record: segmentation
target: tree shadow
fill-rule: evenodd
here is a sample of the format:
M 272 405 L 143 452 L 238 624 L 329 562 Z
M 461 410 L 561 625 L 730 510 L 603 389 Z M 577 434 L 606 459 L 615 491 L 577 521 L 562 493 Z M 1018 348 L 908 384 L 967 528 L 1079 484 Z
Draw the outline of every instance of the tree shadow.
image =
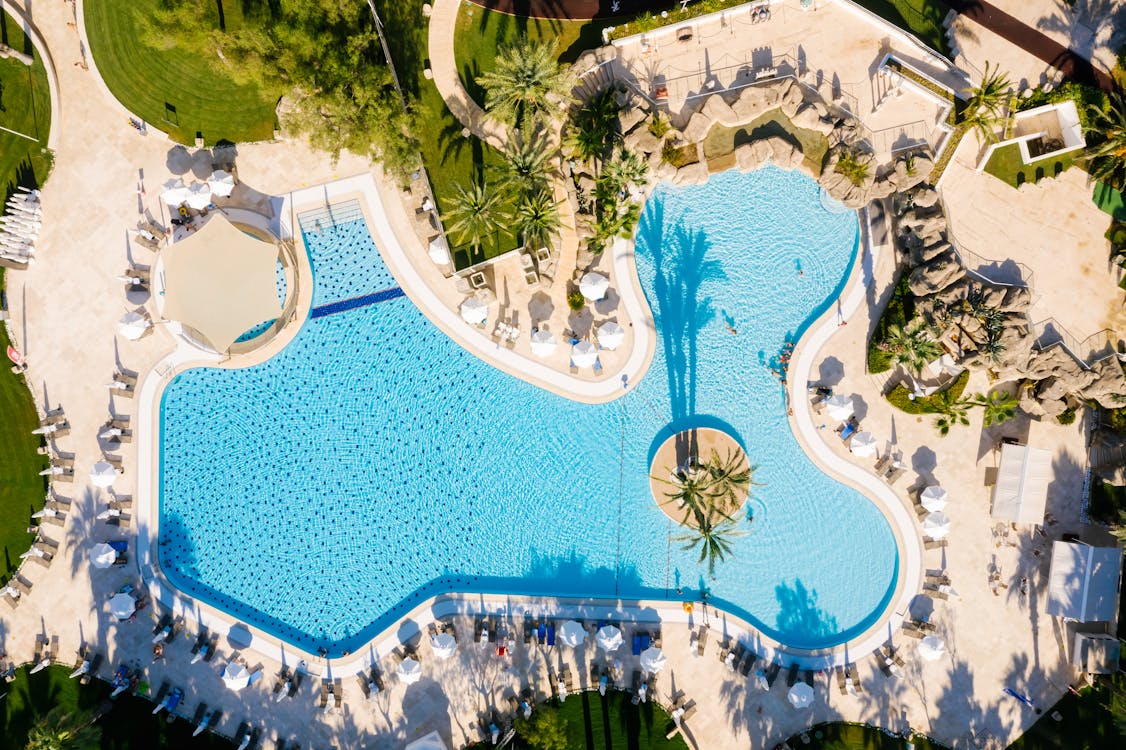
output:
M 807 589 L 800 579 L 795 579 L 792 586 L 783 583 L 775 587 L 775 595 L 780 605 L 780 609 L 776 619 L 776 628 L 781 634 L 799 632 L 814 638 L 838 634 L 840 630 L 837 620 L 818 606 L 816 590 Z
M 948 677 L 948 683 L 934 702 L 933 714 L 930 705 L 926 706 L 931 725 L 937 733 L 967 741 L 970 745 L 980 747 L 990 737 L 1002 737 L 1008 735 L 1008 724 L 1001 718 L 998 702 L 982 703 L 975 697 L 974 674 L 969 662 L 957 658 L 951 650 L 952 665 Z

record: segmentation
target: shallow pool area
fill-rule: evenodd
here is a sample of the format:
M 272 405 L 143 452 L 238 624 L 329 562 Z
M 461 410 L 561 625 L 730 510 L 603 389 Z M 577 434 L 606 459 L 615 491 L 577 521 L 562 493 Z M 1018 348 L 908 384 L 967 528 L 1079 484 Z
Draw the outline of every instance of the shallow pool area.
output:
M 361 219 L 306 229 L 304 238 L 314 272 L 313 312 L 293 341 L 270 361 L 243 370 L 193 369 L 176 376 L 162 394 L 159 562 L 174 586 L 307 651 L 351 652 L 429 596 L 454 591 L 633 599 L 698 600 L 700 593 L 789 647 L 816 649 L 850 640 L 875 622 L 891 597 L 898 566 L 895 538 L 882 512 L 869 499 L 829 478 L 810 461 L 790 431 L 781 384 L 773 373 L 781 349 L 833 303 L 857 253 L 857 216 L 825 210 L 815 181 L 769 167 L 747 174 L 724 172 L 700 187 L 659 187 L 647 203 L 636 239 L 637 272 L 656 321 L 657 347 L 649 372 L 610 404 L 579 404 L 532 386 L 480 361 L 431 324 L 398 289 Z M 754 492 L 732 554 L 711 579 L 650 495 L 649 464 L 654 451 L 670 434 L 690 426 L 718 426 L 737 436 L 756 468 Z M 614 310 L 602 305 L 594 320 L 614 318 Z

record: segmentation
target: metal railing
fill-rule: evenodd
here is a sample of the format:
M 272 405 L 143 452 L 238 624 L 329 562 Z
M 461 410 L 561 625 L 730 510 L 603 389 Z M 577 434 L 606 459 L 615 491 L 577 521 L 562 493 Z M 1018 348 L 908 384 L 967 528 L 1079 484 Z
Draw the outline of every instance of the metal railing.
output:
M 298 214 L 297 218 L 300 228 L 303 232 L 316 231 L 327 228 L 333 229 L 342 224 L 364 218 L 362 209 L 358 200 L 352 199 L 343 202 L 326 204 L 323 208 L 309 209 Z
M 1100 361 L 1116 356 L 1116 347 L 1119 337 L 1116 331 L 1108 328 L 1097 332 L 1083 339 L 1079 339 L 1072 334 L 1053 317 L 1032 324 L 1032 332 L 1034 336 L 1033 348 L 1042 352 L 1054 346 L 1061 346 L 1085 369 L 1090 369 Z
M 1032 269 L 1025 264 L 1011 259 L 1000 260 L 987 258 L 962 246 L 957 239 L 951 224 L 947 220 L 946 231 L 946 238 L 969 274 L 988 284 L 1002 286 L 1032 288 L 1034 276 Z M 949 213 L 942 201 L 943 214 L 949 218 Z

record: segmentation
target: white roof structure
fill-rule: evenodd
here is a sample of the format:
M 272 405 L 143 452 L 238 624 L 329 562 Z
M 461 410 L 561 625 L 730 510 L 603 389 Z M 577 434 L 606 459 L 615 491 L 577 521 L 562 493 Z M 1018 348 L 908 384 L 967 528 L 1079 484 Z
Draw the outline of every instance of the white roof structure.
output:
M 1030 524 L 1041 523 L 1044 517 L 1048 485 L 1052 478 L 1051 451 L 1021 445 L 1003 444 L 997 476 L 992 495 L 992 517 L 997 519 Z
M 282 310 L 276 287 L 277 246 L 248 235 L 233 225 L 220 213 L 215 212 L 204 226 L 184 239 L 174 243 L 161 252 L 165 288 L 162 315 L 165 319 L 175 320 L 195 330 L 218 352 L 225 352 L 240 335 L 262 322 L 280 317 Z
M 1076 633 L 1071 656 L 1071 664 L 1080 671 L 1086 674 L 1113 674 L 1117 672 L 1120 658 L 1121 644 L 1117 637 L 1102 633 Z
M 1046 611 L 1051 615 L 1081 622 L 1113 622 L 1117 615 L 1122 569 L 1123 551 L 1117 548 L 1101 548 L 1079 543 L 1056 541 L 1053 545 Z
M 450 750 L 437 731 L 434 731 L 424 736 L 411 742 L 405 746 L 404 750 Z

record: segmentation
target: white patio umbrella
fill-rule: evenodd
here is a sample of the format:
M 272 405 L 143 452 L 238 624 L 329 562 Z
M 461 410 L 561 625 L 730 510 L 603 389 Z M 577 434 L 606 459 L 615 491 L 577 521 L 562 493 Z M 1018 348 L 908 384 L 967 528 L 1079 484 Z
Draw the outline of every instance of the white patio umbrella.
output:
M 436 657 L 443 659 L 447 659 L 451 657 L 456 653 L 457 647 L 456 638 L 449 633 L 444 632 L 434 636 L 431 640 L 431 647 Z
M 105 461 L 98 461 L 92 468 L 90 474 L 91 482 L 96 486 L 103 489 L 111 486 L 119 475 L 118 470 L 112 465 Z
M 222 197 L 226 197 L 230 196 L 235 185 L 234 176 L 225 170 L 215 170 L 208 179 L 207 182 L 213 195 Z
M 642 670 L 655 674 L 661 671 L 665 665 L 667 660 L 664 654 L 659 648 L 651 646 L 641 653 L 640 660 L 640 665 Z
M 590 301 L 598 301 L 603 299 L 609 287 L 609 281 L 607 277 L 595 272 L 591 272 L 584 275 L 580 281 L 580 291 L 585 298 Z
M 831 419 L 838 420 L 845 420 L 852 416 L 854 412 L 854 405 L 851 397 L 841 394 L 834 394 L 826 400 L 825 405 L 826 412 Z
M 927 661 L 934 661 L 939 659 L 944 655 L 946 650 L 944 641 L 936 635 L 929 635 L 920 640 L 918 647 L 919 654 Z
M 616 322 L 612 321 L 608 321 L 599 327 L 596 333 L 598 342 L 603 347 L 609 350 L 615 350 L 623 343 L 625 335 L 624 329 Z
M 227 664 L 224 670 L 223 679 L 225 686 L 232 690 L 237 691 L 246 687 L 250 681 L 250 674 L 243 664 L 231 662 Z
M 444 239 L 440 235 L 429 241 L 428 254 L 429 258 L 437 265 L 444 265 L 450 263 L 450 255 Z
M 571 647 L 579 647 L 585 640 L 586 632 L 582 625 L 578 622 L 573 620 L 568 620 L 559 627 L 557 634 L 558 639 L 564 644 Z
M 550 332 L 543 329 L 539 329 L 531 334 L 531 342 L 530 346 L 533 354 L 540 357 L 546 357 L 552 354 L 557 347 L 558 343 L 554 336 Z
M 397 676 L 406 684 L 412 684 L 418 682 L 422 676 L 421 664 L 413 658 L 407 658 L 401 662 L 396 672 Z
M 597 644 L 600 649 L 609 652 L 618 649 L 624 642 L 620 629 L 615 626 L 608 625 L 602 627 L 597 633 Z
M 208 183 L 201 183 L 197 182 L 192 184 L 187 190 L 188 194 L 186 202 L 189 207 L 198 210 L 206 209 L 212 202 L 211 189 Z
M 170 206 L 178 206 L 187 200 L 189 193 L 188 189 L 180 178 L 175 178 L 166 181 L 162 187 L 162 191 L 160 195 L 161 200 Z
M 129 594 L 123 593 L 118 593 L 109 600 L 109 608 L 111 615 L 120 620 L 124 620 L 133 615 L 136 609 L 135 601 Z
M 113 565 L 117 558 L 117 551 L 107 543 L 102 542 L 95 545 L 91 550 L 90 557 L 92 566 L 99 569 L 108 569 Z
M 852 439 L 850 445 L 850 449 L 853 454 L 860 457 L 870 457 L 875 455 L 877 451 L 877 442 L 876 437 L 870 432 L 866 431 L 862 431 L 855 434 Z
M 951 521 L 943 512 L 932 512 L 927 515 L 923 522 L 922 526 L 924 534 L 930 538 L 936 540 L 941 539 L 949 534 Z
M 581 341 L 572 347 L 571 360 L 575 367 L 592 367 L 598 359 L 598 350 L 590 341 Z
M 948 495 L 946 490 L 940 486 L 936 485 L 932 485 L 924 489 L 920 496 L 920 500 L 923 507 L 929 511 L 934 512 L 942 511 L 946 506 L 948 502 Z
M 148 330 L 151 325 L 150 320 L 140 313 L 135 311 L 129 311 L 119 320 L 116 326 L 117 333 L 128 340 L 133 341 L 140 339 Z
M 461 316 L 464 321 L 471 325 L 477 325 L 482 324 L 488 319 L 488 304 L 483 300 L 477 297 L 469 297 L 461 304 L 460 309 Z
M 791 704 L 798 709 L 802 709 L 810 707 L 813 701 L 814 695 L 814 691 L 812 687 L 804 682 L 797 682 L 789 691 L 787 696 Z

